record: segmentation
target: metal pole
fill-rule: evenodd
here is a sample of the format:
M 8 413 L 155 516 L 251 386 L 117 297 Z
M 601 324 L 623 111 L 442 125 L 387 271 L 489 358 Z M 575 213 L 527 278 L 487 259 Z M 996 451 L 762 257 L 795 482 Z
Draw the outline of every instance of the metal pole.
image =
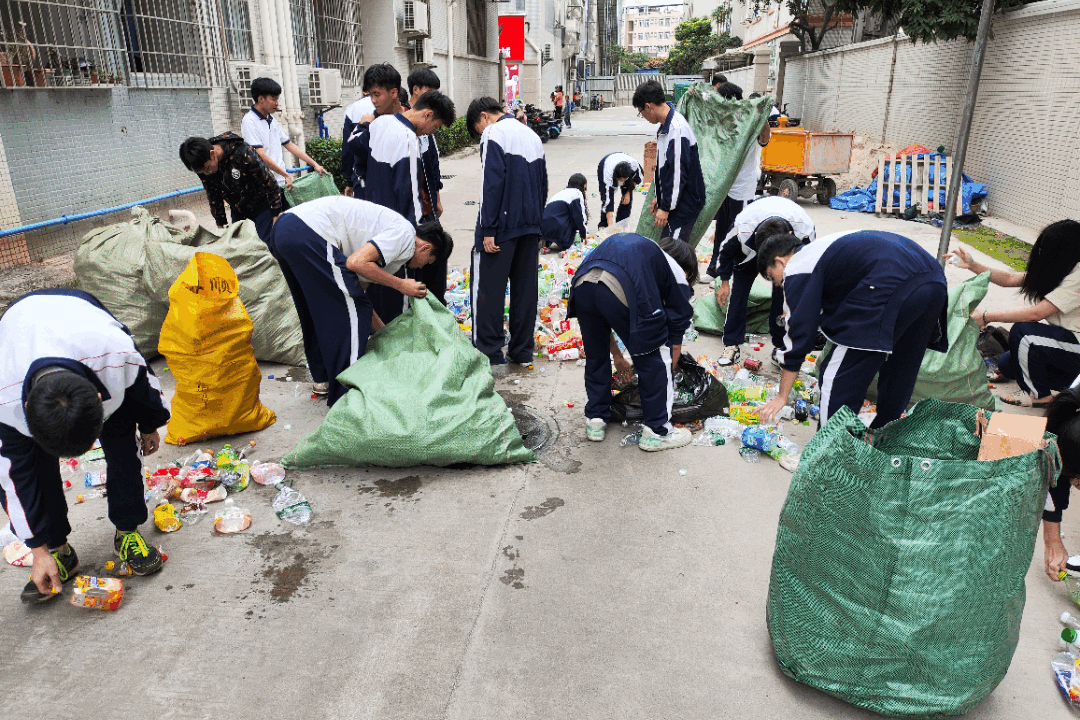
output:
M 995 0 L 984 0 L 974 48 L 956 150 L 953 160 L 953 170 L 948 192 L 937 259 L 944 269 L 944 256 L 948 251 L 956 206 L 962 187 L 964 165 L 973 116 L 995 2 Z

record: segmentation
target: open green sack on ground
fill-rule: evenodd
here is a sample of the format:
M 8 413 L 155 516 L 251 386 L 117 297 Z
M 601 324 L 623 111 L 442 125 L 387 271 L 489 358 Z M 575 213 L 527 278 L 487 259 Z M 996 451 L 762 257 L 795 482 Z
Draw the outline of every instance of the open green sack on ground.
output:
M 321 175 L 315 172 L 310 172 L 294 180 L 292 190 L 284 190 L 286 199 L 292 207 L 322 197 L 340 194 L 335 184 L 331 174 Z
M 747 305 L 746 332 L 750 334 L 768 335 L 769 331 L 769 316 L 772 298 L 772 285 L 761 278 L 756 278 L 752 286 Z M 700 332 L 716 335 L 723 335 L 727 311 L 727 302 L 722 306 L 717 305 L 714 291 L 700 297 L 694 303 L 694 327 Z
M 461 331 L 453 315 L 429 294 L 425 299 L 412 299 L 408 310 L 370 338 L 365 355 L 339 375 L 337 380 L 350 388 L 332 407 L 321 425 L 281 461 L 286 468 L 374 466 L 401 467 L 417 465 L 445 466 L 460 463 L 491 465 L 533 462 L 537 459 L 524 446 L 511 411 L 496 392 L 487 357 L 475 349 Z
M 723 99 L 707 82 L 697 81 L 680 99 L 677 109 L 687 120 L 696 137 L 706 192 L 706 203 L 700 213 L 689 238 L 684 238 L 693 248 L 709 232 L 716 213 L 736 178 L 746 155 L 750 151 L 767 119 L 773 104 L 772 98 L 768 96 L 739 101 Z M 657 191 L 651 177 L 643 180 L 653 184 L 646 197 L 637 228 L 637 233 L 655 240 L 659 240 L 661 229 L 654 226 L 654 218 L 649 209 Z
M 925 399 L 905 417 L 877 430 L 868 430 L 848 407 L 837 411 L 806 446 L 780 516 L 767 605 L 767 621 L 778 662 L 788 676 L 856 705 L 885 715 L 915 717 L 960 715 L 972 709 L 997 686 L 1008 670 L 1017 642 L 1025 599 L 1025 586 L 1047 490 L 1061 469 L 1055 436 L 1047 434 L 1045 449 L 995 461 L 976 461 L 980 439 L 974 435 L 976 407 Z
M 162 221 L 144 208 L 132 208 L 133 220 L 94 230 L 84 236 L 75 255 L 74 270 L 80 288 L 94 295 L 130 330 L 141 353 L 148 358 L 157 357 L 161 328 L 169 309 L 169 289 L 198 251 L 210 252 L 227 259 L 241 281 L 241 298 L 254 324 L 252 343 L 258 360 L 301 366 L 305 364 L 301 330 L 290 292 L 279 267 L 249 221 L 235 223 L 222 230 L 212 230 L 198 225 L 186 230 Z

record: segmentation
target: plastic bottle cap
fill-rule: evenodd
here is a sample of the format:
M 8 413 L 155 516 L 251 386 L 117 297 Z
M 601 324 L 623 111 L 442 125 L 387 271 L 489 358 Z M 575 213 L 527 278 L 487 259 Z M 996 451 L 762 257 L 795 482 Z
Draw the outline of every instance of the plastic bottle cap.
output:
M 1069 574 L 1065 571 L 1064 570 L 1059 572 L 1058 576 L 1059 580 L 1063 580 L 1067 577 L 1069 577 Z
M 1077 641 L 1078 635 L 1077 631 L 1074 628 L 1068 627 L 1061 632 L 1061 638 L 1067 642 L 1073 643 Z
M 1065 610 L 1061 615 L 1059 619 L 1062 624 L 1067 624 L 1073 619 L 1069 612 Z

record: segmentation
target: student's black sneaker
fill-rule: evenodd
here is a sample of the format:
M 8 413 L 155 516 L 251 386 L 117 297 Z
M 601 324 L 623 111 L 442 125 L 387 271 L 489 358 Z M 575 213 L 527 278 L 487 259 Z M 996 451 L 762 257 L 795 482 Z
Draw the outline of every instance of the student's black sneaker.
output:
M 148 546 L 139 532 L 121 533 L 117 531 L 114 538 L 114 548 L 117 555 L 121 560 L 127 562 L 133 573 L 142 576 L 152 574 L 160 569 L 163 561 L 160 552 L 154 546 Z
M 79 562 L 76 552 L 69 544 L 65 552 L 57 550 L 50 553 L 56 562 L 62 584 L 72 579 L 79 566 Z M 31 579 L 25 586 L 21 594 L 22 601 L 28 603 L 41 603 L 56 597 L 58 593 L 41 594 Z

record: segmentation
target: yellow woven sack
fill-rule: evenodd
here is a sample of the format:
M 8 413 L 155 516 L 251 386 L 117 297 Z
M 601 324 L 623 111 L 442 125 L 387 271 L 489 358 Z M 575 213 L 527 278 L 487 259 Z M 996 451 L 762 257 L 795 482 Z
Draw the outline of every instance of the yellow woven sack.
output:
M 229 435 L 260 430 L 276 421 L 274 412 L 263 406 L 259 399 L 261 375 L 251 346 L 252 322 L 238 296 L 238 278 L 226 259 L 210 253 L 198 252 L 170 288 L 168 314 L 162 327 L 158 349 L 165 357 L 177 383 L 165 442 L 182 445 L 214 436 Z

